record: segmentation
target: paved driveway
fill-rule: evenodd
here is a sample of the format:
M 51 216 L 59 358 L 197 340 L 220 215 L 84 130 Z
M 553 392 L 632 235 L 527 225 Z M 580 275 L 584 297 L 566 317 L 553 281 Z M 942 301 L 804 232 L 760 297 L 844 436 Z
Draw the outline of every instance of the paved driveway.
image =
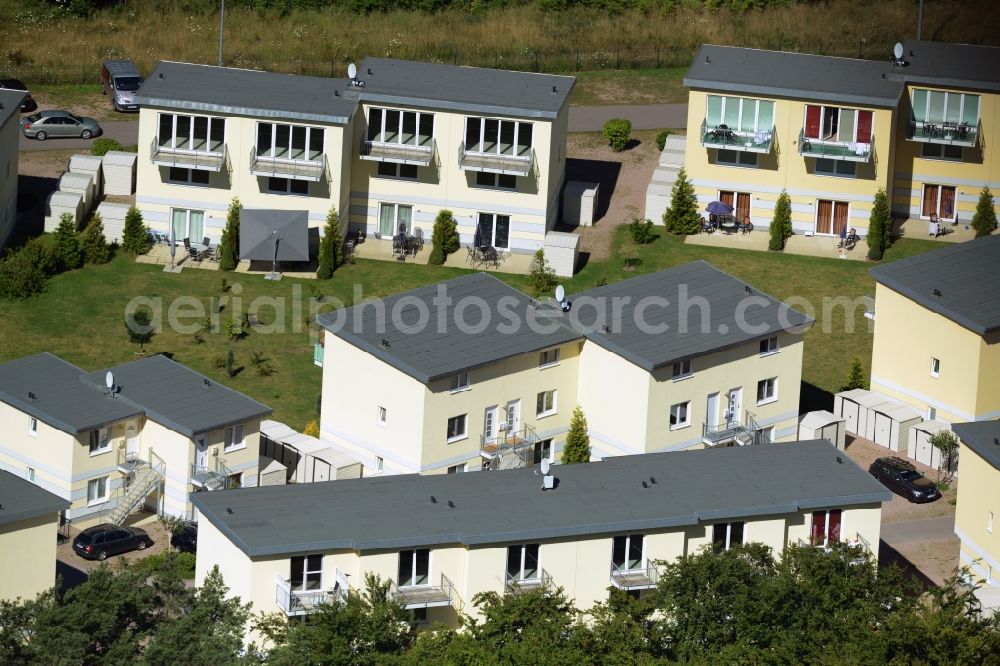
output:
M 24 151 L 80 149 L 88 152 L 94 139 L 49 138 L 43 141 L 27 138 L 21 134 L 19 150 Z M 116 121 L 102 122 L 101 126 L 104 132 L 101 136 L 105 138 L 113 138 L 124 146 L 136 145 L 138 135 L 138 120 L 133 121 Z

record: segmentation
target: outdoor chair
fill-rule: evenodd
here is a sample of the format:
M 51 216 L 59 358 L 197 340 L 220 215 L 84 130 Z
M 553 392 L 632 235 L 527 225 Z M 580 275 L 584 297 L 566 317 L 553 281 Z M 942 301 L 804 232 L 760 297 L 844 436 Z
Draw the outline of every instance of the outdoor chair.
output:
M 415 231 L 415 237 L 417 244 L 417 249 L 422 251 L 424 243 L 424 233 L 422 228 L 417 228 Z

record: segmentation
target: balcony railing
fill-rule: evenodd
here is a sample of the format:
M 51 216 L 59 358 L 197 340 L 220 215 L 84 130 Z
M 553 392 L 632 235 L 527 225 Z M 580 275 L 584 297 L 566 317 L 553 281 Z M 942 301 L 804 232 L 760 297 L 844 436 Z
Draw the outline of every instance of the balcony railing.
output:
M 909 121 L 907 138 L 912 141 L 919 142 L 973 147 L 977 144 L 981 131 L 981 120 L 974 124 L 964 123 L 938 122 L 936 123 L 912 120 Z
M 459 146 L 458 157 L 459 167 L 463 170 L 495 173 L 505 175 L 526 176 L 531 173 L 534 160 L 534 149 L 525 155 L 501 154 L 493 152 L 479 152 L 466 149 L 466 145 L 463 141 Z
M 756 131 L 747 131 L 733 129 L 724 124 L 713 126 L 707 125 L 707 120 L 703 120 L 700 136 L 702 147 L 765 154 L 770 153 L 772 149 L 774 133 L 774 127 L 768 130 Z
M 486 438 L 484 434 L 480 436 L 481 448 L 480 454 L 484 462 L 484 469 L 501 469 L 525 467 L 529 465 L 534 453 L 534 445 L 540 440 L 533 426 L 524 423 L 519 429 L 512 431 L 501 429 L 494 438 Z
M 361 142 L 360 151 L 360 159 L 365 160 L 378 161 L 421 166 L 427 166 L 431 164 L 436 150 L 436 141 L 432 138 L 430 144 L 418 145 L 404 144 L 392 142 L 383 142 L 366 140 Z
M 538 589 L 551 589 L 553 586 L 553 581 L 548 572 L 543 569 L 539 569 L 538 575 L 528 578 L 521 578 L 512 576 L 509 572 L 505 574 L 505 592 L 508 594 L 516 594 L 528 592 Z
M 326 154 L 321 154 L 318 159 L 293 159 L 259 154 L 256 148 L 251 148 L 250 155 L 250 170 L 252 175 L 263 177 L 286 178 L 290 179 L 317 182 L 325 177 L 327 169 Z
M 461 601 L 457 594 L 456 588 L 449 578 L 442 573 L 439 586 L 425 585 L 397 586 L 394 582 L 390 582 L 390 596 L 407 609 L 427 608 L 454 605 L 459 611 L 461 607 Z
M 348 588 L 346 577 L 338 568 L 335 573 L 336 584 L 332 589 L 321 590 L 296 591 L 291 589 L 290 581 L 277 574 L 276 579 L 276 602 L 287 617 L 300 616 L 315 612 L 320 605 L 327 604 L 346 603 Z
M 221 456 L 211 457 L 209 462 L 205 465 L 200 465 L 196 462 L 191 464 L 190 471 L 191 484 L 209 491 L 219 490 L 227 488 L 231 471 L 225 466 L 225 459 Z
M 621 567 L 612 562 L 610 570 L 610 578 L 612 585 L 619 589 L 630 590 L 652 589 L 656 587 L 660 574 L 659 567 L 647 561 L 645 566 L 636 568 L 629 568 Z
M 225 164 L 227 156 L 227 144 L 222 144 L 220 151 L 195 150 L 175 148 L 159 145 L 158 137 L 154 137 L 151 143 L 150 150 L 151 161 L 158 166 L 174 167 L 219 172 Z
M 872 143 L 836 141 L 805 137 L 804 129 L 799 132 L 798 145 L 798 153 L 805 157 L 813 157 L 845 161 L 862 162 L 870 162 L 872 153 Z
M 709 446 L 732 445 L 756 445 L 773 443 L 756 421 L 753 413 L 746 411 L 745 416 L 745 423 L 735 419 L 727 419 L 724 424 L 712 425 L 703 422 L 703 443 Z

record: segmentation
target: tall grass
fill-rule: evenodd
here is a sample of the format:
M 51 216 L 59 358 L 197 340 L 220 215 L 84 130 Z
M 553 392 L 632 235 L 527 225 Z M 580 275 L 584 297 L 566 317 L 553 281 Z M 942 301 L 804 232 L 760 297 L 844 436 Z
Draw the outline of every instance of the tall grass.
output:
M 451 9 L 435 13 L 397 11 L 363 16 L 338 7 L 282 13 L 241 9 L 226 11 L 225 63 L 231 66 L 342 76 L 347 64 L 369 55 L 548 71 L 687 65 L 702 42 L 857 57 L 887 58 L 895 41 L 916 35 L 916 0 L 841 0 L 836 2 L 783 4 L 758 11 L 738 12 L 687 5 L 671 11 L 635 9 L 612 13 L 581 7 L 551 13 L 526 5 L 475 11 Z M 0 73 L 22 74 L 38 83 L 90 81 L 95 77 L 97 63 L 108 57 L 131 58 L 147 72 L 160 58 L 214 64 L 218 56 L 218 14 L 185 11 L 181 4 L 133 0 L 85 19 L 55 16 L 40 3 L 0 2 Z M 923 38 L 982 44 L 999 44 L 1000 4 L 992 0 L 941 2 L 926 1 Z

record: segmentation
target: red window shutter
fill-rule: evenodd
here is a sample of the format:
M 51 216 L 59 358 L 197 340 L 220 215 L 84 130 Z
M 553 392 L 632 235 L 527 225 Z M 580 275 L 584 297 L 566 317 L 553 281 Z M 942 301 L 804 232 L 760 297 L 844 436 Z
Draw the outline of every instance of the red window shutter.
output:
M 811 541 L 813 545 L 819 545 L 823 544 L 826 526 L 826 511 L 817 511 L 812 514 L 812 522 Z
M 841 541 L 841 518 L 842 510 L 838 509 L 829 511 L 829 527 L 828 536 L 829 542 Z
M 819 139 L 820 129 L 821 107 L 811 105 L 807 105 L 806 110 L 806 118 L 805 137 Z
M 858 120 L 856 134 L 856 142 L 863 143 L 871 143 L 872 139 L 873 112 L 869 111 L 858 111 Z

